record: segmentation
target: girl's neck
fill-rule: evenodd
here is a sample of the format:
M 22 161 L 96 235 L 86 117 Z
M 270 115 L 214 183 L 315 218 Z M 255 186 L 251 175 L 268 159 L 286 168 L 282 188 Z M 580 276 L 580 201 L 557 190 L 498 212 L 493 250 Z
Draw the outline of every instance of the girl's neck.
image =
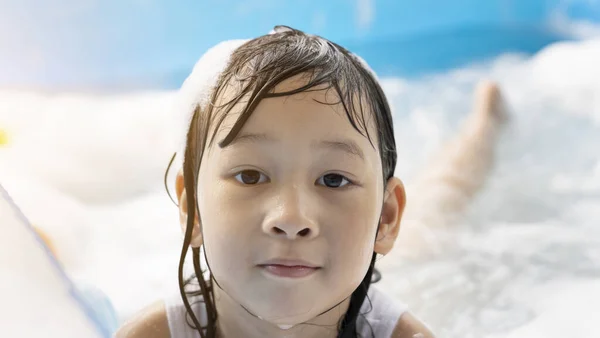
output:
M 290 328 L 281 328 L 276 325 L 260 319 L 249 313 L 239 304 L 219 288 L 215 286 L 215 299 L 218 316 L 217 328 L 218 338 L 233 338 L 242 337 L 253 338 L 276 337 L 294 338 L 298 337 L 307 338 L 333 338 L 337 337 L 338 331 L 338 324 L 345 314 L 349 306 L 350 300 L 349 298 L 331 310 L 305 323 L 299 324 Z

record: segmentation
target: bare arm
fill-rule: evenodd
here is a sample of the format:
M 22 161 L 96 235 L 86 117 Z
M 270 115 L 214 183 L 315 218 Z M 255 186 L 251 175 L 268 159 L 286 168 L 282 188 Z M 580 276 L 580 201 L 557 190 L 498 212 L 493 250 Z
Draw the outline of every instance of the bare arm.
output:
M 400 317 L 394 330 L 391 338 L 434 338 L 433 333 L 419 320 L 409 313 L 405 313 Z
M 164 302 L 160 301 L 149 306 L 143 310 L 133 318 L 125 323 L 117 332 L 113 338 L 171 338 L 168 324 Z

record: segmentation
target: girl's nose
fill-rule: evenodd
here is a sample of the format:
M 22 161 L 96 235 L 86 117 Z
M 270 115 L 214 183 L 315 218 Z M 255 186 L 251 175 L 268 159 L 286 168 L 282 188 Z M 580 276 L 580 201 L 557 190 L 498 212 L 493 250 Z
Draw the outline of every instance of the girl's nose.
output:
M 262 229 L 267 234 L 274 237 L 286 238 L 291 240 L 300 239 L 311 239 L 319 235 L 319 227 L 314 217 L 317 205 L 314 197 L 309 196 L 309 192 L 304 191 L 300 188 L 294 187 L 281 192 L 277 197 L 275 205 L 264 221 Z

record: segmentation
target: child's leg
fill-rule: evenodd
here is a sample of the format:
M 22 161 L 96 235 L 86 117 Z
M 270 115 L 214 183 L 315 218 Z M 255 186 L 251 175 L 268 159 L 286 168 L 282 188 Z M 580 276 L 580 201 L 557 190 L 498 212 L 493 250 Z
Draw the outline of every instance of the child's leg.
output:
M 480 83 L 475 93 L 475 102 L 473 111 L 461 128 L 458 134 L 437 153 L 418 176 L 414 183 L 407 187 L 407 207 L 397 243 L 397 252 L 410 256 L 419 256 L 441 250 L 442 239 L 430 231 L 431 228 L 444 228 L 456 221 L 464 212 L 473 198 L 485 183 L 493 164 L 498 135 L 507 118 L 498 87 L 492 83 Z

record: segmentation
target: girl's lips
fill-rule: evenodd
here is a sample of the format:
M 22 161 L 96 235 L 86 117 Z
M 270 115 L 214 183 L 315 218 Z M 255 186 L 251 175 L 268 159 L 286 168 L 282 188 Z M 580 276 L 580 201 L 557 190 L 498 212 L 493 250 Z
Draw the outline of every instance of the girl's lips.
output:
M 308 276 L 316 272 L 320 267 L 316 265 L 302 260 L 288 259 L 274 259 L 258 265 L 261 269 L 270 274 L 281 277 L 292 278 L 300 278 Z
M 266 265 L 260 265 L 261 268 L 268 273 L 272 274 L 276 276 L 290 278 L 300 278 L 308 276 L 315 272 L 320 268 L 299 265 L 291 266 L 272 264 Z

